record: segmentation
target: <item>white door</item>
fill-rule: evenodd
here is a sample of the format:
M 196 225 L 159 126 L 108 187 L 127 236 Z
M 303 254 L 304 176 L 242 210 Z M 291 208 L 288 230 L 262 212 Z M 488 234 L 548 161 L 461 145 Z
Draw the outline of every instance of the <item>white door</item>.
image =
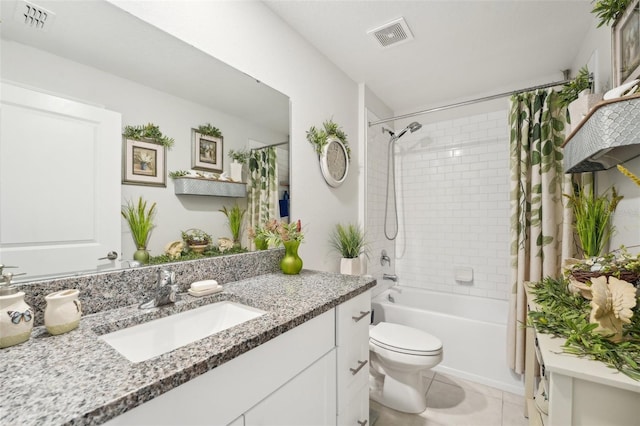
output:
M 0 96 L 0 264 L 19 267 L 5 272 L 26 273 L 22 280 L 32 280 L 42 276 L 61 275 L 81 271 L 87 272 L 113 266 L 119 261 L 97 260 L 113 250 L 120 255 L 121 228 L 120 223 L 121 115 L 115 112 L 2 82 Z

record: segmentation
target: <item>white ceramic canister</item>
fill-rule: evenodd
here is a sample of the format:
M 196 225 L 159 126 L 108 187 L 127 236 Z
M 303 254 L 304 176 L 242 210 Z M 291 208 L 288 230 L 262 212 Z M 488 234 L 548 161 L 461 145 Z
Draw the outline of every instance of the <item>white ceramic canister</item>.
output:
M 0 348 L 9 347 L 27 341 L 30 337 L 33 326 L 34 311 L 24 300 L 25 292 L 15 292 L 11 294 L 0 295 Z
M 47 303 L 44 315 L 45 327 L 50 334 L 55 335 L 66 333 L 78 327 L 82 313 L 81 303 L 78 297 L 80 291 L 76 289 L 68 289 L 52 293 L 44 297 Z

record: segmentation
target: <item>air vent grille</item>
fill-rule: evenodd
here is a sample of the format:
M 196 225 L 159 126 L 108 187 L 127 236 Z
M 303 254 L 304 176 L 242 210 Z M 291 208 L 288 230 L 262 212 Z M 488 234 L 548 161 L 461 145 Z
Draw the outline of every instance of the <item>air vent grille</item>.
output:
M 377 28 L 367 31 L 367 34 L 371 35 L 378 43 L 382 47 L 387 47 L 409 41 L 413 39 L 413 35 L 404 18 L 399 18 L 397 19 Z
M 30 28 L 47 31 L 51 26 L 55 19 L 55 13 L 27 1 L 22 0 L 17 3 L 14 19 Z

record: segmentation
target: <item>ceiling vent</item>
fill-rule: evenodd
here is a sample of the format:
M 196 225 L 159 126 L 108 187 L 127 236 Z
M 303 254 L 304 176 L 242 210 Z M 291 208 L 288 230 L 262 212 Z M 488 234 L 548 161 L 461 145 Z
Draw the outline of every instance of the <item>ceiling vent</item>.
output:
M 404 18 L 399 18 L 374 29 L 367 31 L 367 34 L 371 35 L 378 43 L 382 47 L 388 47 L 406 42 L 412 40 L 414 37 Z
M 18 2 L 16 6 L 16 10 L 14 15 L 14 19 L 30 28 L 47 31 L 52 25 L 55 19 L 55 13 L 52 12 L 44 8 L 24 0 Z

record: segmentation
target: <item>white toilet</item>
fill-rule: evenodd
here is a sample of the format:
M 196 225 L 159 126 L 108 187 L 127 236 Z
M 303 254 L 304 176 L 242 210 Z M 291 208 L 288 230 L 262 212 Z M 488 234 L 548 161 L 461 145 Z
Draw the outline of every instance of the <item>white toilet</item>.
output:
M 420 413 L 426 409 L 426 386 L 421 374 L 424 371 L 434 367 L 441 362 L 443 350 L 442 343 L 439 339 L 423 331 L 403 325 L 384 322 L 370 326 L 369 348 L 370 352 L 370 398 L 379 403 L 396 410 L 408 413 Z

